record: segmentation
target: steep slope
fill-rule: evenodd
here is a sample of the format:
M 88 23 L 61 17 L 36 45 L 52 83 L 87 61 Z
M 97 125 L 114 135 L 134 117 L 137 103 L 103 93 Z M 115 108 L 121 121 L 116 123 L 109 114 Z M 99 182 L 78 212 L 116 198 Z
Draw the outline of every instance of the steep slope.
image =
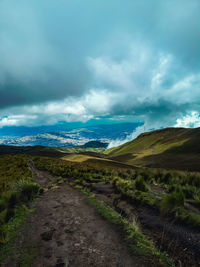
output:
M 139 165 L 153 167 L 170 168 L 175 169 L 200 171 L 200 142 L 199 144 L 200 136 L 200 128 L 193 129 L 191 128 L 167 128 L 163 129 L 154 131 L 141 134 L 135 139 L 118 147 L 110 149 L 106 151 L 110 158 L 129 164 Z

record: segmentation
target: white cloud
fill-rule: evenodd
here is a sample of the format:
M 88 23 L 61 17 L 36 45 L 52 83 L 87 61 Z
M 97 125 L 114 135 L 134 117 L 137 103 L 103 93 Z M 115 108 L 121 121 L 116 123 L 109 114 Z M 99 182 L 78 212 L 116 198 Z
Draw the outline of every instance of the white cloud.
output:
M 93 73 L 94 81 L 96 87 L 106 88 L 107 92 L 111 92 L 113 94 L 111 103 L 114 108 L 113 114 L 116 111 L 122 115 L 126 112 L 130 114 L 141 114 L 142 107 L 148 107 L 143 111 L 143 115 L 148 112 L 150 115 L 151 109 L 156 109 L 163 102 L 163 109 L 172 107 L 174 110 L 174 121 L 177 119 L 178 113 L 176 114 L 177 110 L 182 109 L 183 113 L 186 107 L 182 105 L 190 105 L 194 104 L 199 105 L 200 93 L 200 72 L 190 73 L 186 72 L 179 61 L 171 54 L 164 52 L 157 51 L 151 47 L 137 42 L 135 44 L 133 40 L 127 49 L 125 55 L 122 60 L 117 59 L 102 55 L 101 57 L 93 58 L 89 58 L 88 62 L 91 73 Z M 160 110 L 159 110 L 157 115 L 159 116 Z M 165 115 L 168 116 L 167 112 Z
M 124 139 L 119 139 L 113 140 L 109 143 L 108 148 L 116 147 L 121 145 L 127 142 L 131 141 L 136 138 L 142 133 L 145 132 L 145 125 L 141 125 L 143 126 L 138 126 L 133 133 L 129 135 Z
M 173 60 L 172 55 L 166 54 L 167 55 L 161 54 L 160 55 L 158 65 L 152 72 L 151 87 L 152 90 L 155 90 L 162 86 L 162 83 L 164 79 L 165 79 L 167 74 L 169 70 Z
M 190 113 L 186 115 L 181 118 L 177 119 L 175 126 L 176 127 L 184 127 L 193 128 L 200 127 L 200 116 L 199 112 L 195 111 L 194 111 L 190 112 Z
M 114 95 L 114 94 L 106 90 L 101 90 L 97 89 L 99 90 L 91 90 L 89 94 L 86 95 L 83 99 L 83 103 L 86 109 L 90 110 L 92 113 L 93 114 L 97 114 L 103 116 L 107 115 L 112 108 L 113 101 L 115 96 Z
M 131 65 L 130 62 L 126 61 L 125 60 L 119 63 L 117 62 L 113 62 L 111 59 L 98 57 L 100 58 L 89 58 L 88 61 L 89 66 L 91 70 L 99 81 L 102 82 L 102 81 L 108 85 L 110 85 L 114 86 L 118 88 L 120 87 L 127 88 L 131 88 L 133 85 L 131 77 L 133 75 L 134 71 L 134 66 Z
M 111 99 L 113 95 L 105 90 L 98 90 L 93 89 L 89 93 L 82 97 L 78 98 L 67 98 L 62 101 L 54 101 L 36 105 L 28 106 L 30 105 L 10 108 L 0 112 L 0 127 L 7 126 L 14 126 L 24 125 L 28 126 L 39 125 L 50 125 L 62 121 L 70 122 L 75 121 L 80 121 L 85 122 L 99 115 L 101 116 L 105 116 L 109 113 L 111 105 Z
M 194 105 L 200 112 L 200 107 L 198 101 L 200 94 L 199 86 L 200 82 L 200 73 L 196 73 L 178 76 L 174 74 L 179 65 L 172 54 L 156 51 L 138 43 L 131 42 L 122 60 L 116 60 L 114 58 L 103 56 L 95 58 L 90 57 L 88 60 L 88 66 L 93 77 L 93 89 L 88 89 L 84 96 L 68 97 L 58 101 L 50 101 L 45 103 L 34 105 L 27 105 L 8 108 L 0 111 L 0 116 L 4 117 L 0 121 L 1 127 L 5 125 L 30 125 L 53 124 L 59 121 L 86 121 L 92 118 L 107 116 L 113 117 L 118 116 L 126 117 L 132 115 L 145 122 L 146 130 L 168 126 L 172 126 L 176 124 L 176 120 L 188 112 L 191 107 L 189 106 L 185 109 L 185 104 Z M 141 129 L 137 129 L 126 141 L 134 138 Z M 17 119 L 12 117 L 14 113 L 20 117 Z M 25 113 L 28 117 L 24 116 Z
M 27 121 L 32 120 L 38 119 L 37 118 L 37 116 L 33 115 L 26 115 L 20 114 L 18 115 L 11 115 L 4 117 L 0 118 L 0 128 L 6 126 L 15 126 L 26 125 Z

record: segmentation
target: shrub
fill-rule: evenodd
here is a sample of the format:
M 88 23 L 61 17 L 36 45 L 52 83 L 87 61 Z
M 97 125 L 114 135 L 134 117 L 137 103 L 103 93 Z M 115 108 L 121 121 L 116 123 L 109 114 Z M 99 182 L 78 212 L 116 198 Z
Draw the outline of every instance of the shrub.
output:
M 195 196 L 199 195 L 199 193 L 196 187 L 194 186 L 185 186 L 181 188 L 183 189 L 182 190 L 186 198 L 195 199 Z
M 14 209 L 9 208 L 9 209 L 6 210 L 5 219 L 4 220 L 6 224 L 13 216 L 14 218 L 15 213 Z
M 171 179 L 172 179 L 172 177 L 171 173 L 167 172 L 164 176 L 163 178 L 163 182 L 166 184 L 169 184 Z
M 9 197 L 8 198 L 8 208 L 13 209 L 17 204 L 19 200 L 18 197 L 18 193 L 16 192 L 11 192 Z
M 7 239 L 7 235 L 4 228 L 1 226 L 0 229 L 0 245 L 4 244 L 5 242 L 6 244 Z
M 180 209 L 178 212 L 178 216 L 177 216 L 179 220 L 187 225 L 191 226 L 192 227 L 200 229 L 200 215 L 197 214 L 193 212 L 189 212 L 184 210 L 185 209 Z
M 178 192 L 180 187 L 180 186 L 176 184 L 172 184 L 168 187 L 168 191 L 167 189 L 168 193 Z
M 149 191 L 149 189 L 146 183 L 145 182 L 143 177 L 142 176 L 138 176 L 135 181 L 134 185 L 136 190 L 143 191 L 141 192 L 145 192 Z
M 187 177 L 187 184 L 193 186 L 200 187 L 200 179 L 199 174 L 193 173 L 189 173 Z
M 183 192 L 181 191 L 179 192 L 174 192 L 163 197 L 162 201 L 161 199 L 160 207 L 161 213 L 166 214 L 164 215 L 171 214 L 179 207 L 183 207 L 184 206 L 184 202 L 185 198 Z
M 40 193 L 41 193 L 41 189 L 39 185 L 35 183 L 24 183 L 24 184 L 21 189 L 20 196 L 20 200 L 24 202 L 32 200 L 34 197 Z
M 170 193 L 174 192 L 178 192 L 182 191 L 185 197 L 185 198 L 190 199 L 195 199 L 199 194 L 199 190 L 194 186 L 185 185 L 187 186 L 182 186 L 175 184 L 173 184 L 169 186 L 168 191 Z
M 2 212 L 6 207 L 6 203 L 5 198 L 1 198 L 0 201 L 0 212 Z
M 155 171 L 154 178 L 156 182 L 160 182 L 163 176 L 163 172 L 162 174 L 161 169 L 160 171 L 159 169 Z
M 144 179 L 146 181 L 150 181 L 152 179 L 152 175 L 150 171 L 146 170 L 144 172 L 143 170 L 140 174 Z
M 149 192 L 144 192 L 135 190 L 135 191 L 129 194 L 129 197 L 131 197 L 131 202 L 132 202 L 137 205 L 140 206 L 146 205 L 151 206 L 155 205 L 154 204 L 154 201 L 150 196 Z

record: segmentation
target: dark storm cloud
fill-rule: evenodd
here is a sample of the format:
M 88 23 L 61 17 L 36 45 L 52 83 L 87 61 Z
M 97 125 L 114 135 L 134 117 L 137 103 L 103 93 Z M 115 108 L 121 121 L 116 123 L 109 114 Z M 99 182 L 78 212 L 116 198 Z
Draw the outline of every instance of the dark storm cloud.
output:
M 42 0 L 26 1 L 2 0 L 0 4 L 0 107 L 0 115 L 9 117 L 4 120 L 5 124 L 25 123 L 27 119 L 22 115 L 28 112 L 29 118 L 33 115 L 33 124 L 40 124 L 46 121 L 54 121 L 67 118 L 85 120 L 94 116 L 136 115 L 158 127 L 174 125 L 179 118 L 193 111 L 200 112 L 200 22 L 199 18 L 200 6 L 200 0 L 148 0 L 113 0 L 109 1 L 77 0 Z M 20 115 L 13 119 L 13 114 Z

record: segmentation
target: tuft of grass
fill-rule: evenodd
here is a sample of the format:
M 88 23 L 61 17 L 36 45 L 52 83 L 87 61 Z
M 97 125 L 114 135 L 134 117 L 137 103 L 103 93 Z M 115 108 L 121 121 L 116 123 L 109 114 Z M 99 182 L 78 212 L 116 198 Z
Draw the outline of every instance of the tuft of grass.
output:
M 131 250 L 134 254 L 139 256 L 144 260 L 148 262 L 151 266 L 174 266 L 173 262 L 172 261 L 166 254 L 162 253 L 156 249 L 150 241 L 146 239 L 146 238 L 143 234 L 139 232 L 138 227 L 132 224 L 131 224 L 120 215 L 117 213 L 111 208 L 95 198 L 94 196 L 90 196 L 88 199 L 89 204 L 93 206 L 101 216 L 111 223 L 119 228 L 122 232 L 124 236 L 124 238 Z
M 118 178 L 120 177 L 115 177 L 110 181 L 121 194 L 123 198 L 126 198 L 130 202 L 134 204 L 142 206 L 143 205 L 147 205 L 152 206 L 154 205 L 154 201 L 150 194 L 148 185 L 147 185 L 142 176 L 138 176 L 135 180 L 124 179 Z
M 5 213 L 4 222 L 7 223 L 8 223 L 9 219 L 10 220 L 13 216 L 14 218 L 15 212 L 14 208 L 8 208 Z
M 14 209 L 17 204 L 19 201 L 19 196 L 18 192 L 10 192 L 10 194 L 7 201 L 9 202 L 7 203 L 8 209 Z
M 26 224 L 26 219 L 28 215 L 33 211 L 29 210 L 25 205 L 22 206 L 17 208 L 15 212 L 15 216 L 11 218 L 8 222 L 0 227 L 0 263 L 4 261 L 6 259 L 13 257 L 13 254 L 16 253 L 15 241 L 21 230 Z
M 11 218 L 15 216 L 15 212 L 17 208 L 25 204 L 26 205 L 42 192 L 43 190 L 38 184 L 34 183 L 26 182 L 22 182 L 24 183 L 20 183 L 20 187 L 19 185 L 13 187 L 18 191 L 8 191 L 3 193 L 0 198 L 0 221 L 1 225 L 8 222 Z
M 135 189 L 140 191 L 145 192 L 149 191 L 149 189 L 143 177 L 142 176 L 138 176 L 135 181 L 134 183 Z
M 200 230 L 200 215 L 195 213 L 191 211 L 188 211 L 183 208 L 178 208 L 175 213 L 175 215 L 174 213 L 176 219 L 181 223 L 193 228 Z
M 33 198 L 43 192 L 43 191 L 39 185 L 35 183 L 24 183 L 21 188 L 20 196 L 20 200 L 24 202 L 30 201 L 34 199 Z
M 169 215 L 173 213 L 177 208 L 185 206 L 184 205 L 185 198 L 184 195 L 182 191 L 178 191 L 180 192 L 174 192 L 163 197 L 160 203 L 160 207 L 161 213 L 165 215 Z

